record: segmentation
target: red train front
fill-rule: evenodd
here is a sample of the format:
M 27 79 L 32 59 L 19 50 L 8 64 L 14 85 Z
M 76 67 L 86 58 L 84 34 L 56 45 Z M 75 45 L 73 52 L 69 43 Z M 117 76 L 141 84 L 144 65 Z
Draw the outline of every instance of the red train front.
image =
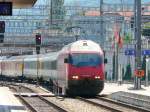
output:
M 95 95 L 99 93 L 103 90 L 104 86 L 104 65 L 103 54 L 102 50 L 99 45 L 89 40 L 81 40 L 67 46 L 63 51 L 63 54 L 61 54 L 61 59 L 64 58 L 65 62 L 65 71 L 61 71 L 60 69 L 61 74 L 67 74 L 66 80 L 67 79 L 66 89 L 66 93 L 70 95 L 86 95 L 91 96 Z

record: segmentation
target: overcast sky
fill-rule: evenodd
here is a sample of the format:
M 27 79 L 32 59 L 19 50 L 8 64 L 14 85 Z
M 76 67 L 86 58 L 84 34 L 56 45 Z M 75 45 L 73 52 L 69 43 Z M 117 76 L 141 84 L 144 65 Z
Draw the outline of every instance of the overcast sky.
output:
M 83 5 L 88 5 L 93 6 L 91 5 L 98 6 L 100 1 L 101 0 L 65 0 L 65 4 L 68 5 L 78 4 Z M 103 3 L 121 3 L 121 1 L 123 1 L 125 3 L 134 3 L 134 0 L 102 0 L 105 2 Z M 143 2 L 150 2 L 150 0 L 140 0 Z
M 65 1 L 65 5 L 71 5 L 86 6 L 99 6 L 100 2 L 99 4 L 100 0 L 63 0 Z M 125 2 L 124 3 L 124 4 L 127 3 L 134 3 L 134 0 L 102 0 L 105 2 L 103 3 L 115 3 L 113 4 L 117 3 L 121 3 L 121 1 Z M 51 1 L 49 0 L 37 0 L 37 4 L 36 2 L 37 5 L 47 4 L 47 1 Z M 145 2 L 150 2 L 150 0 L 141 0 L 141 1 L 147 3 Z

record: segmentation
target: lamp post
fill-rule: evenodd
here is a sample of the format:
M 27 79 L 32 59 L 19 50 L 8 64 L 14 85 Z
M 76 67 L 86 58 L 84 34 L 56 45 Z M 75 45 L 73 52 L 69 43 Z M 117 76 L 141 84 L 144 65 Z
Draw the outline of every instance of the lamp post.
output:
M 146 58 L 146 68 L 145 81 L 145 86 L 148 87 L 149 86 L 148 81 L 148 71 L 149 69 L 148 68 L 149 64 L 148 66 L 149 60 L 150 59 Z
M 145 86 L 148 87 L 149 86 L 148 81 L 148 76 L 149 64 L 149 58 L 150 57 L 146 56 L 146 69 L 145 73 L 146 71 L 145 76 Z M 149 49 L 149 39 L 146 39 L 146 48 Z
M 81 28 L 79 27 L 72 27 L 72 31 L 75 37 L 76 42 L 80 36 L 80 34 Z

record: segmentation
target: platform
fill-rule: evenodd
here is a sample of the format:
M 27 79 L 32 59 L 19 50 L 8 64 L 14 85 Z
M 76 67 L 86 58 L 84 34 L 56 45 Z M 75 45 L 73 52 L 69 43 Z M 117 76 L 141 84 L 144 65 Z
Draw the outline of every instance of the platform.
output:
M 20 102 L 13 94 L 9 89 L 10 88 L 4 87 L 0 87 L 0 112 L 27 112 L 26 108 L 20 103 Z
M 133 93 L 137 94 L 142 95 L 150 96 L 149 92 L 150 94 L 150 86 L 148 87 L 143 86 L 145 85 L 140 86 L 142 87 L 142 89 L 136 90 L 133 89 L 134 85 L 132 84 L 123 84 L 119 85 L 118 83 L 105 83 L 104 90 L 100 93 L 103 94 L 107 94 L 107 95 L 117 92 L 122 91 L 126 92 Z

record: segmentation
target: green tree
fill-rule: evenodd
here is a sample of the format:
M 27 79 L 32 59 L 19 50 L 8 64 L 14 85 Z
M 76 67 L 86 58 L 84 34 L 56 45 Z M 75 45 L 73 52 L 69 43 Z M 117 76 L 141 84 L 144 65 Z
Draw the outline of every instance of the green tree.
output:
M 146 74 L 146 56 L 143 57 L 142 66 L 142 70 L 144 70 L 144 74 L 145 72 Z M 144 77 L 142 77 L 142 80 L 145 80 L 145 74 L 144 75 Z
M 142 31 L 142 35 L 145 36 L 150 36 L 150 22 L 146 22 L 148 23 L 144 23 L 144 26 Z
M 124 37 L 124 43 L 129 44 L 132 40 L 132 34 L 128 33 L 126 33 Z
M 132 73 L 131 66 L 129 63 L 126 67 L 125 77 L 124 75 L 123 79 L 126 80 L 131 80 Z

